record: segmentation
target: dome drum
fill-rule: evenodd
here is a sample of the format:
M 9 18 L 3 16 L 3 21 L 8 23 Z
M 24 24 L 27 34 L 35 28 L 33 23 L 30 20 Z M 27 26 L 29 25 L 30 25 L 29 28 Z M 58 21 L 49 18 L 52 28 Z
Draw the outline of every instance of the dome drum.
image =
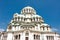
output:
M 21 14 L 36 14 L 36 12 L 32 7 L 28 6 L 24 8 L 23 8 L 21 12 Z

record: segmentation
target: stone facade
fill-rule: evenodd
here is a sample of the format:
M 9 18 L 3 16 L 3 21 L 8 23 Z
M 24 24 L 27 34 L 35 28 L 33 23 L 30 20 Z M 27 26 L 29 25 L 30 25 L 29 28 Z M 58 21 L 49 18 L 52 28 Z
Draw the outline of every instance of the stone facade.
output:
M 52 31 L 51 27 L 49 26 L 51 25 L 46 24 L 41 16 L 37 15 L 35 9 L 29 6 L 26 7 L 25 7 L 21 10 L 21 14 L 15 13 L 12 20 L 11 21 L 8 26 L 6 31 L 4 32 L 0 32 L 0 40 L 60 40 L 60 35 L 57 33 Z

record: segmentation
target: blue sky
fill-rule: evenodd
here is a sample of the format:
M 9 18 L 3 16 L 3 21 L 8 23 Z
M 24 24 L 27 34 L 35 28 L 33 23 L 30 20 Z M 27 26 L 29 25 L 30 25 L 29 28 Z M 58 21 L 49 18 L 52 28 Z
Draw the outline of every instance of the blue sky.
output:
M 59 30 L 60 28 L 60 0 L 0 0 L 0 31 L 2 29 L 3 30 L 4 29 L 5 31 L 9 23 L 13 17 L 14 13 L 18 12 L 20 14 L 21 9 L 24 7 L 29 6 L 33 7 L 36 11 L 38 15 L 42 16 L 45 22 L 46 23 L 50 25 L 51 25 L 52 28 L 57 31 L 60 32 Z

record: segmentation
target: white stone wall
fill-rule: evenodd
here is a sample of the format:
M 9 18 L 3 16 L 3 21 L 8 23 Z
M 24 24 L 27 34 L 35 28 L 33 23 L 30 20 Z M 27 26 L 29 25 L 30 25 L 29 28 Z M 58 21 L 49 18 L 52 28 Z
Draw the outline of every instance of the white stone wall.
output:
M 33 33 L 29 33 L 29 40 L 34 40 L 33 37 L 34 39 L 33 34 Z
M 8 33 L 7 36 L 7 40 L 13 40 L 13 34 L 12 33 Z
M 58 36 L 59 38 L 59 35 L 57 34 L 50 33 L 52 34 L 47 33 L 43 34 L 45 33 L 40 34 L 42 33 L 31 32 L 28 30 L 26 30 L 26 31 L 22 32 L 18 33 L 20 32 L 15 33 L 18 35 L 18 34 L 22 35 L 20 36 L 20 40 L 25 40 L 25 37 L 29 37 L 28 38 L 28 40 L 34 40 L 34 34 L 39 35 L 40 35 L 40 40 L 47 40 L 47 36 L 54 36 L 54 40 L 59 40 Z M 7 40 L 14 40 L 14 34 L 12 33 L 7 33 Z M 26 32 L 27 31 L 29 32 L 29 35 L 27 36 L 25 34 Z M 3 35 L 2 34 L 0 40 L 4 39 L 3 38 Z
M 25 33 L 23 31 L 21 34 L 21 39 L 19 40 L 25 40 Z

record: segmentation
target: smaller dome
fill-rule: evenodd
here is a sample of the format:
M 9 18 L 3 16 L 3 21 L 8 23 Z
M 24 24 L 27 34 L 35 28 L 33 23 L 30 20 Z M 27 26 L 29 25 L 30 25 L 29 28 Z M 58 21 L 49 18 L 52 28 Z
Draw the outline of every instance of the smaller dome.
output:
M 45 24 L 41 24 L 40 26 L 50 26 L 50 25 L 43 23 Z
M 26 17 L 23 15 L 17 15 L 20 17 Z
M 16 17 L 20 14 L 16 13 L 15 12 L 14 17 Z
M 25 7 L 24 7 L 21 12 L 23 14 L 29 14 L 27 13 L 32 14 L 36 14 L 36 13 L 35 9 L 29 6 Z
M 42 17 L 38 15 L 34 15 L 31 17 L 37 17 L 42 18 Z

